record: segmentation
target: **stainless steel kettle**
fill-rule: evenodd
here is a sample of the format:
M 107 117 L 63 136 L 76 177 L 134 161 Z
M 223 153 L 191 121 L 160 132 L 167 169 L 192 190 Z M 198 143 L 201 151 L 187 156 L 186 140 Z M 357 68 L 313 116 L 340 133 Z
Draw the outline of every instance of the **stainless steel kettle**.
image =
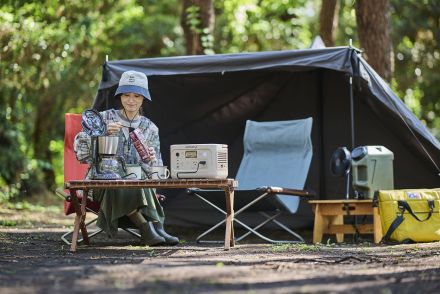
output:
M 117 136 L 99 136 L 98 139 L 98 144 L 99 146 L 98 151 L 100 155 L 116 155 L 119 141 L 119 137 Z

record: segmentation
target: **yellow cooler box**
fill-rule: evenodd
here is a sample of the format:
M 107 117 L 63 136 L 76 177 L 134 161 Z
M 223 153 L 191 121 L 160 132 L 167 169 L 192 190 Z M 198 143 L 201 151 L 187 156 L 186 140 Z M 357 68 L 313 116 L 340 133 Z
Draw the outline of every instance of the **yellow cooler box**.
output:
M 378 200 L 381 222 L 385 241 L 391 240 L 401 242 L 408 240 L 416 242 L 423 242 L 440 241 L 440 214 L 439 210 L 440 202 L 440 189 L 408 189 L 404 190 L 380 190 L 378 193 Z

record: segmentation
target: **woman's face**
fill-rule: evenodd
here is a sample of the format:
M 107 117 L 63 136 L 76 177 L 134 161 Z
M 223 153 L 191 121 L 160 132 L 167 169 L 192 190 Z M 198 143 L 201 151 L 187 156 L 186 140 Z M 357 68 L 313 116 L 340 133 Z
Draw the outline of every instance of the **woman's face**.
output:
M 121 101 L 122 105 L 127 112 L 132 112 L 130 113 L 138 112 L 143 102 L 144 97 L 141 95 L 134 93 L 125 93 L 121 95 Z

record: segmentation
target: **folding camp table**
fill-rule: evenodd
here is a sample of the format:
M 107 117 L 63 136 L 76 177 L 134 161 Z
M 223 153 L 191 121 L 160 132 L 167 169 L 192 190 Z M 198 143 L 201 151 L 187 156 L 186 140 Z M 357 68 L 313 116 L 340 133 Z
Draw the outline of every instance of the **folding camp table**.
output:
M 165 180 L 91 180 L 71 181 L 65 183 L 65 188 L 69 190 L 70 194 L 76 213 L 73 236 L 72 235 L 71 251 L 75 252 L 77 248 L 78 235 L 80 228 L 85 244 L 90 245 L 87 230 L 85 225 L 86 211 L 86 203 L 87 197 L 83 197 L 80 205 L 78 200 L 76 190 L 83 190 L 83 195 L 87 195 L 88 190 L 93 189 L 109 189 L 132 188 L 161 188 L 165 189 L 180 188 L 192 188 L 215 189 L 220 189 L 225 192 L 226 206 L 226 223 L 224 249 L 227 250 L 234 246 L 234 231 L 233 224 L 234 212 L 233 208 L 234 198 L 234 189 L 238 186 L 238 182 L 233 179 L 181 179 L 177 180 L 171 179 Z

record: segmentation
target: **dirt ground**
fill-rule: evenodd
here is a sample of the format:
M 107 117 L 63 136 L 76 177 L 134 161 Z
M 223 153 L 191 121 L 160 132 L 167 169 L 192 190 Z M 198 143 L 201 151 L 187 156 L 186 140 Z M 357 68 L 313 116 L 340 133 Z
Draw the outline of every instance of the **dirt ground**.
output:
M 68 246 L 61 242 L 60 237 L 73 222 L 73 218 L 67 218 L 60 212 L 31 212 L 0 208 L 0 293 L 42 293 L 77 292 L 114 293 L 118 292 L 151 293 L 333 293 L 341 292 L 360 293 L 440 293 L 440 243 L 385 246 L 376 246 L 368 242 L 359 243 L 314 245 L 310 244 L 279 245 L 263 244 L 255 239 L 225 252 L 221 245 L 201 245 L 193 242 L 198 232 L 174 228 L 168 229 L 183 240 L 181 245 L 173 247 L 143 247 L 135 245 L 138 240 L 122 231 L 117 240 L 110 240 L 102 233 L 92 239 L 92 246 L 80 246 L 77 253 L 71 253 Z

